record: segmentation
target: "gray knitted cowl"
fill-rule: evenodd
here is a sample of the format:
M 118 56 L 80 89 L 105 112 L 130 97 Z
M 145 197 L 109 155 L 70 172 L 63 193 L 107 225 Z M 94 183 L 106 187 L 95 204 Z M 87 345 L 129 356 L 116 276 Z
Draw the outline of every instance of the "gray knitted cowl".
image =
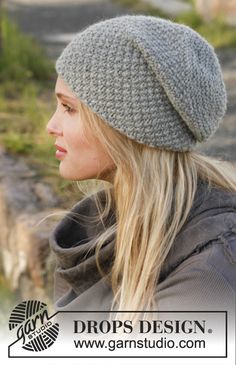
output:
M 196 143 L 205 141 L 214 134 L 226 111 L 227 97 L 220 65 L 213 47 L 206 40 L 190 27 L 157 17 L 142 15 L 123 15 L 94 23 L 78 33 L 66 47 L 56 62 L 56 69 L 58 74 L 78 97 L 94 112 L 100 116 L 107 124 L 130 138 L 146 145 L 177 151 L 190 151 Z

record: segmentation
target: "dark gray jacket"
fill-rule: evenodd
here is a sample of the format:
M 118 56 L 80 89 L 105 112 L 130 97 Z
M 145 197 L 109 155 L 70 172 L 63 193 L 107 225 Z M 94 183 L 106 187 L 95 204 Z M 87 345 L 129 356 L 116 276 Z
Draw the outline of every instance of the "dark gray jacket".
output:
M 156 289 L 156 293 L 158 300 L 158 310 L 227 310 L 234 320 L 235 310 L 236 276 L 236 194 L 214 188 L 210 190 L 205 183 L 199 182 L 197 191 L 191 211 L 185 224 L 177 236 L 162 269 L 160 279 Z M 67 214 L 56 226 L 50 237 L 50 244 L 58 259 L 58 266 L 55 273 L 55 305 L 57 310 L 109 310 L 112 299 L 112 291 L 100 276 L 96 268 L 94 253 L 86 257 L 86 250 L 94 240 L 94 235 L 104 229 L 101 225 L 93 226 L 87 226 L 69 219 Z M 85 198 L 72 207 L 71 211 L 92 215 L 96 208 L 92 199 Z M 110 241 L 102 250 L 102 264 L 109 265 L 113 256 L 113 245 Z M 106 224 L 110 224 L 116 220 L 112 211 Z

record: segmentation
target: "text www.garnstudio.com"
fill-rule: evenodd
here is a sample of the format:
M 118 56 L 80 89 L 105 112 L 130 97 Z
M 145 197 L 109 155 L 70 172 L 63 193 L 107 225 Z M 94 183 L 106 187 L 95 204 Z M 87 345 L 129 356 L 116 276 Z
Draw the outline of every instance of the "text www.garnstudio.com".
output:
M 74 344 L 76 348 L 81 349 L 90 348 L 107 349 L 110 351 L 114 351 L 117 349 L 129 349 L 144 348 L 149 349 L 153 348 L 162 349 L 169 348 L 167 349 L 176 348 L 186 348 L 201 349 L 205 348 L 205 340 L 181 340 L 177 341 L 171 340 L 167 340 L 166 337 L 161 337 L 160 339 L 156 340 L 149 339 L 147 338 L 135 340 L 120 340 L 122 339 L 116 340 L 74 340 Z

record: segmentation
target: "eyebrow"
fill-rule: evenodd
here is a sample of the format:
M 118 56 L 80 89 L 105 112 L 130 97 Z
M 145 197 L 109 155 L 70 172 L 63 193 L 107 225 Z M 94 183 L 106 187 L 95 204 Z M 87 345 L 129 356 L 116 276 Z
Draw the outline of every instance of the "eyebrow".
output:
M 62 97 L 69 99 L 76 100 L 76 98 L 75 97 L 71 97 L 61 93 L 55 93 L 55 95 L 59 98 L 64 98 Z

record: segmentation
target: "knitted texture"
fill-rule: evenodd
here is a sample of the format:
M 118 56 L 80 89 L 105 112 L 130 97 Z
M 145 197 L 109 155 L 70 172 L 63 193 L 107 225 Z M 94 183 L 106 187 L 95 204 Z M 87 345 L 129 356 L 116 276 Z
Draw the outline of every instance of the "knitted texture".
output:
M 190 151 L 196 143 L 206 141 L 217 129 L 226 111 L 227 97 L 220 64 L 212 46 L 190 27 L 157 17 L 142 15 L 124 15 L 97 22 L 80 31 L 65 48 L 56 62 L 56 70 L 58 74 L 71 89 L 77 97 L 109 125 L 134 140 L 147 145 L 177 151 Z

